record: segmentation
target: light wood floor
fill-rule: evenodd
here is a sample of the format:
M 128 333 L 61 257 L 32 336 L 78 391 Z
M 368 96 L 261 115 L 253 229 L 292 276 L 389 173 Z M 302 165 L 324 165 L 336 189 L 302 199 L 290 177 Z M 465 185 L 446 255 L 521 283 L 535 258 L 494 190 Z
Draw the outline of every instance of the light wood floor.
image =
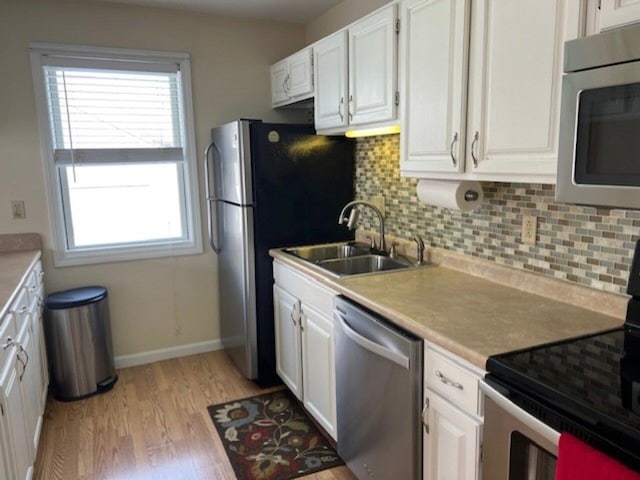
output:
M 223 352 L 213 352 L 119 370 L 119 380 L 111 392 L 80 401 L 69 403 L 61 403 L 49 398 L 40 443 L 34 478 L 40 480 L 109 479 L 135 480 L 148 479 L 187 480 L 232 480 L 236 478 L 205 407 L 211 405 L 266 392 L 240 376 Z M 303 477 L 306 480 L 356 480 L 346 467 L 340 467 Z

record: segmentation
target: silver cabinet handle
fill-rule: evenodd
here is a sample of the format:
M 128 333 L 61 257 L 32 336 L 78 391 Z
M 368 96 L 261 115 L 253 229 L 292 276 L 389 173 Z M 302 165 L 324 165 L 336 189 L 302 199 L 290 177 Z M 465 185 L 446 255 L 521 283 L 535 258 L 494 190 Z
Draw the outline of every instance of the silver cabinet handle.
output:
M 452 140 L 450 146 L 450 156 L 454 167 L 457 167 L 457 160 L 454 154 L 454 147 L 458 140 L 458 134 L 459 133 L 455 132 Z
M 17 313 L 21 315 L 23 315 L 27 312 L 28 308 L 28 306 L 22 306 L 22 307 Z
M 17 359 L 23 364 L 23 368 L 22 372 L 19 378 L 21 382 L 26 370 L 27 366 L 29 362 L 29 356 L 28 354 L 21 344 L 17 344 L 19 351 L 17 355 Z M 24 354 L 25 357 L 25 361 L 21 358 L 20 354 Z
M 344 98 L 343 95 L 340 99 L 339 106 L 339 113 L 341 121 L 342 122 L 344 122 L 344 115 L 343 111 L 344 107 Z
M 474 136 L 471 147 L 471 154 L 473 162 L 474 168 L 478 168 L 478 159 L 475 153 L 475 149 L 479 139 L 479 133 L 477 130 L 474 134 Z
M 35 286 L 30 287 L 29 291 L 32 292 L 36 291 L 38 287 L 38 285 L 33 285 Z
M 284 90 L 287 95 L 291 94 L 290 93 L 289 80 L 290 82 L 290 76 L 288 73 L 285 77 L 283 85 Z
M 352 107 L 353 101 L 353 95 L 350 95 L 349 98 L 349 105 L 348 109 L 349 119 L 351 122 L 353 119 Z
M 3 350 L 5 350 L 17 344 L 16 343 L 11 337 L 7 337 L 6 342 L 1 346 Z
M 297 328 L 296 316 L 297 318 L 297 304 L 294 304 L 292 309 L 290 313 L 290 317 L 295 328 L 296 326 Z
M 465 387 L 463 385 L 450 379 L 444 375 L 441 371 L 437 370 L 436 370 L 435 374 L 441 382 L 445 384 L 453 387 L 462 391 Z
M 429 434 L 430 430 L 427 417 L 428 415 L 428 411 L 430 403 L 429 399 L 427 396 L 425 399 L 425 403 L 423 409 L 421 413 L 421 420 L 425 433 Z

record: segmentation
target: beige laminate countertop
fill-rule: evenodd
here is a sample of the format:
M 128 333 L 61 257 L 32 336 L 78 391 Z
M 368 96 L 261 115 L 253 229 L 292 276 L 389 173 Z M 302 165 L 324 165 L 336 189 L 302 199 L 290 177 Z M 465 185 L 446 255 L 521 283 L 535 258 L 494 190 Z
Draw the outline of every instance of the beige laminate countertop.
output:
M 308 263 L 278 250 L 271 250 L 272 257 L 293 268 L 310 276 L 345 296 L 378 313 L 394 323 L 419 336 L 440 346 L 484 370 L 488 356 L 619 327 L 624 323 L 621 319 L 509 287 L 443 266 L 430 266 L 380 274 L 338 279 L 320 272 Z
M 41 251 L 19 251 L 21 252 L 0 253 L 0 324 L 8 310 L 11 303 L 19 292 L 19 288 L 27 274 L 40 257 Z

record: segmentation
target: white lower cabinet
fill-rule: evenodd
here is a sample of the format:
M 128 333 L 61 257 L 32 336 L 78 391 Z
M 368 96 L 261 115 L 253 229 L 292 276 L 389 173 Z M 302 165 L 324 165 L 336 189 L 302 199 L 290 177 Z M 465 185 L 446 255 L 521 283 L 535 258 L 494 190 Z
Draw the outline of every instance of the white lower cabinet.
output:
M 276 344 L 276 369 L 282 380 L 303 404 L 308 411 L 323 428 L 335 439 L 337 439 L 336 422 L 335 369 L 332 314 L 333 306 L 333 299 L 337 294 L 307 277 L 296 272 L 277 261 L 274 261 L 274 313 Z
M 301 339 L 299 321 L 300 301 L 296 298 L 278 286 L 274 284 L 274 309 L 276 356 L 276 367 L 277 373 L 297 398 L 302 399 Z
M 425 398 L 426 405 L 424 422 L 428 427 L 428 433 L 425 426 L 424 445 L 424 479 L 433 480 L 474 480 L 478 478 L 481 422 L 466 414 L 452 405 L 446 400 L 427 388 Z
M 23 284 L 19 286 L 16 298 L 8 309 L 9 313 L 0 321 L 0 478 L 8 480 L 29 480 L 32 476 L 42 424 L 48 385 L 48 375 L 42 327 L 42 305 L 44 294 L 40 262 L 37 262 Z
M 483 421 L 478 382 L 484 372 L 449 353 L 427 343 L 425 350 L 425 388 L 423 418 L 423 480 L 476 480 L 480 479 Z
M 305 380 L 303 384 L 303 393 L 304 405 L 325 428 L 335 435 L 336 412 L 335 371 L 334 359 L 333 322 L 332 317 L 322 314 L 309 305 L 304 305 L 302 320 L 302 369 L 305 374 Z

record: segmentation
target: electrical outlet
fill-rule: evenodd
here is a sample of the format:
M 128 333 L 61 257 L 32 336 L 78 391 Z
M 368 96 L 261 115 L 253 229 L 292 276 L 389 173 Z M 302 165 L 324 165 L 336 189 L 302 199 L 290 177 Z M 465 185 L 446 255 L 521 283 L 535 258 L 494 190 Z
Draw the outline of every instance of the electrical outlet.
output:
M 26 217 L 25 205 L 24 201 L 20 200 L 11 201 L 11 209 L 12 219 L 25 219 Z
M 385 197 L 382 195 L 378 195 L 371 197 L 371 203 L 379 209 L 383 216 L 384 217 L 386 217 L 385 206 Z
M 537 217 L 533 216 L 523 216 L 522 225 L 522 243 L 530 245 L 535 245 L 536 241 L 537 227 Z

